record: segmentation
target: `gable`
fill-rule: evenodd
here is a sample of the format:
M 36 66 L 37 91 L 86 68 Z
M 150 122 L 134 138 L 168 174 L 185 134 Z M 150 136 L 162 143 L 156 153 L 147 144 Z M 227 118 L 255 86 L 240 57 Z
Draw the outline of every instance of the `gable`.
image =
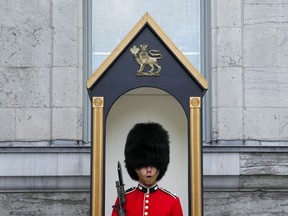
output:
M 163 57 L 158 63 L 166 66 L 166 71 L 163 67 L 161 76 L 165 73 L 167 74 L 166 81 L 173 72 L 178 78 L 183 72 L 188 74 L 187 81 L 193 81 L 204 91 L 208 89 L 208 84 L 204 77 L 197 71 L 189 61 L 172 42 L 147 12 L 134 27 L 130 32 L 91 76 L 87 81 L 87 89 L 92 90 L 101 77 L 106 76 L 111 73 L 112 67 L 116 67 L 118 71 L 126 67 L 125 70 L 118 73 L 113 73 L 114 79 L 119 79 L 124 78 L 129 80 L 131 76 L 135 76 L 133 73 L 138 70 L 137 65 L 130 50 L 134 46 L 139 47 L 144 44 L 148 45 L 148 49 L 159 50 Z M 178 70 L 177 64 L 182 66 L 182 70 Z

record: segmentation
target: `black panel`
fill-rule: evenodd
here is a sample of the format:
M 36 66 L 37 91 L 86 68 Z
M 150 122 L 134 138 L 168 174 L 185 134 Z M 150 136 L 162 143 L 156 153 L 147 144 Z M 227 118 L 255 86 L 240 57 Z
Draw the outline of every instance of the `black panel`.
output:
M 99 78 L 90 91 L 90 97 L 97 96 L 101 96 L 105 97 L 105 101 L 104 116 L 106 117 L 112 105 L 121 95 L 130 90 L 141 87 L 152 87 L 161 89 L 167 92 L 176 98 L 182 106 L 188 117 L 189 115 L 189 97 L 201 97 L 204 95 L 205 91 L 197 82 L 188 71 L 184 68 L 182 64 L 159 38 L 149 26 L 145 25 L 144 27 L 118 57 L 103 74 L 103 76 Z M 140 44 L 148 44 L 148 50 L 160 50 L 163 56 L 164 57 L 157 61 L 162 68 L 160 77 L 140 77 L 136 76 L 139 66 L 134 59 L 129 49 L 136 44 L 138 48 Z M 147 66 L 144 71 L 148 71 L 151 67 Z

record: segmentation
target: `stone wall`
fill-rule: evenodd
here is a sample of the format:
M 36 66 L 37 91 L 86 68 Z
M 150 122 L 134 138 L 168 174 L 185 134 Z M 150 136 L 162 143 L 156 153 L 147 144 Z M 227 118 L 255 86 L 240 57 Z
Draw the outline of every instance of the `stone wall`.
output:
M 49 192 L 45 193 L 0 193 L 0 215 L 3 216 L 17 215 L 42 216 L 90 216 L 90 197 L 89 193 L 85 192 L 79 193 L 57 193 Z
M 44 215 L 49 216 L 90 216 L 90 194 L 86 192 L 70 193 L 51 193 L 0 193 L 0 215 L 3 216 L 17 215 L 42 216 Z M 288 194 L 284 192 L 268 192 L 264 193 L 259 191 L 253 192 L 204 192 L 204 216 L 228 216 L 232 215 L 243 216 L 251 215 L 256 216 L 269 216 L 273 215 L 282 216 L 286 216 L 288 207 Z
M 0 10 L 0 162 L 0 215 L 88 215 L 89 209 L 89 195 L 74 192 L 86 190 L 89 185 L 90 163 L 90 150 L 80 149 L 82 141 L 83 103 L 83 22 L 83 14 L 82 1 L 74 0 L 39 0 L 18 1 L 2 0 Z M 49 193 L 49 191 L 69 191 L 72 193 Z
M 83 59 L 83 2 L 76 0 L 18 1 L 2 0 L 0 10 L 0 162 L 0 215 L 89 215 L 89 167 L 83 165 L 89 163 L 90 149 L 78 144 L 82 143 L 83 111 Z M 204 145 L 203 167 L 204 177 L 204 215 L 222 216 L 227 215 L 288 215 L 287 191 L 288 173 L 287 167 L 288 161 L 288 96 L 288 0 L 207 0 L 211 8 L 211 51 L 212 68 L 210 84 L 212 109 L 211 119 L 212 129 L 212 142 Z M 30 170 L 30 164 L 37 165 L 38 169 Z
M 238 216 L 246 216 L 250 215 L 257 216 L 270 216 L 272 215 L 283 216 L 287 215 L 288 204 L 287 200 L 288 196 L 286 192 L 263 192 L 259 191 L 249 192 L 226 192 L 208 192 L 204 193 L 204 216 L 229 216 L 233 215 Z
M 266 149 L 268 152 L 254 152 L 224 153 L 222 152 L 205 154 L 206 160 L 204 164 L 204 173 L 207 173 L 204 177 L 204 215 L 218 216 L 229 215 L 255 215 L 263 216 L 278 215 L 283 216 L 288 214 L 288 201 L 287 203 L 288 189 L 287 185 L 288 179 L 288 153 L 283 151 L 276 152 L 272 153 L 274 149 Z
M 217 140 L 268 140 L 275 141 L 288 139 L 288 129 L 287 125 L 288 113 L 288 101 L 286 95 L 288 95 L 288 64 L 287 60 L 288 54 L 287 30 L 288 24 L 288 1 L 231 0 L 218 0 L 216 1 L 211 1 L 212 7 L 212 83 L 210 88 L 212 88 L 213 132 L 213 138 L 217 143 Z
M 47 1 L 32 0 L 28 1 L 16 1 L 2 0 L 0 11 L 0 84 L 1 88 L 0 95 L 0 133 L 1 141 L 37 141 L 61 139 L 82 140 L 82 98 L 83 91 L 82 68 L 83 49 L 82 40 L 83 29 L 82 24 L 82 1 L 73 0 Z
M 288 1 L 232 0 L 211 0 L 211 15 L 212 67 L 210 88 L 212 92 L 212 143 L 204 147 L 204 215 L 288 215 L 287 199 L 288 159 L 287 143 L 288 135 L 287 130 L 288 112 L 286 95 L 288 95 L 288 67 L 287 63 L 288 55 L 288 29 Z

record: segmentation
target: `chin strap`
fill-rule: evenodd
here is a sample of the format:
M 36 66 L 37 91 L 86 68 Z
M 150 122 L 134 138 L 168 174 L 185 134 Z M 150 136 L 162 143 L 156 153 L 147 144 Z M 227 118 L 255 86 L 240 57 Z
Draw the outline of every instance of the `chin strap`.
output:
M 160 172 L 160 170 L 157 170 L 157 171 L 154 176 L 148 179 L 144 179 L 146 178 L 142 176 L 139 170 L 140 169 L 135 169 L 136 172 L 139 178 L 139 182 L 145 185 L 146 186 L 150 186 L 154 185 L 157 181 L 157 178 Z

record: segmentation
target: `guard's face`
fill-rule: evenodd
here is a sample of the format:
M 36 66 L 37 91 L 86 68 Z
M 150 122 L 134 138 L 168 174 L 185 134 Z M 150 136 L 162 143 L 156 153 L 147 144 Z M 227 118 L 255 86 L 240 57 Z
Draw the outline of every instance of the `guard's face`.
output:
M 152 166 L 148 166 L 146 167 L 142 167 L 136 170 L 137 174 L 138 174 L 139 180 L 142 184 L 148 187 L 153 186 L 155 183 L 156 185 L 158 174 L 159 176 L 159 171 L 156 167 Z
M 139 169 L 141 176 L 146 180 L 152 179 L 154 177 L 157 172 L 157 168 L 153 166 L 146 166 L 148 167 L 143 167 Z

